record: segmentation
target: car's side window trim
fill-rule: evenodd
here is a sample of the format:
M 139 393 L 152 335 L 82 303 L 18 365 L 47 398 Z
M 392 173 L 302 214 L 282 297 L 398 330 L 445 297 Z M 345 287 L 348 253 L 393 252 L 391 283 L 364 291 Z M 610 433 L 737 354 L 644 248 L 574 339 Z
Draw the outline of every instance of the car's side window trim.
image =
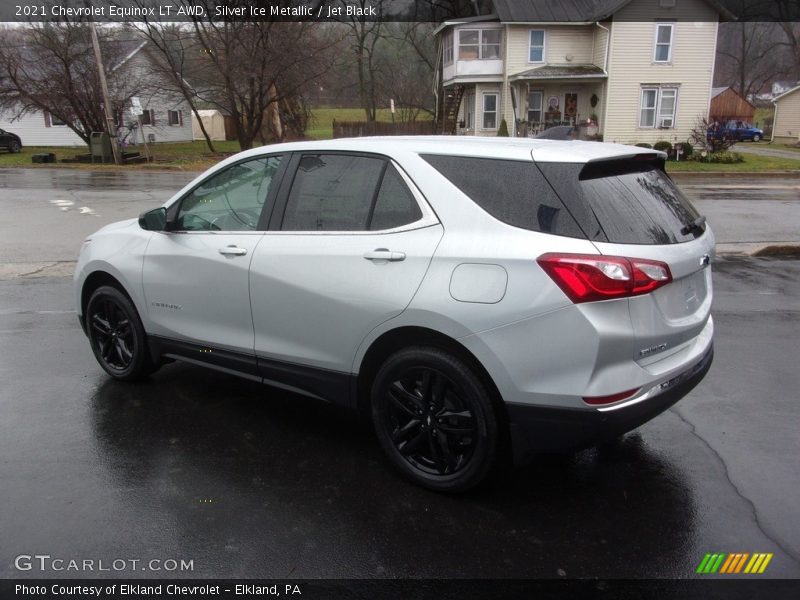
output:
M 287 166 L 291 153 L 279 152 L 280 153 L 267 154 L 247 157 L 232 163 L 221 169 L 216 170 L 211 174 L 203 179 L 167 208 L 167 218 L 169 222 L 176 222 L 182 203 L 197 190 L 209 181 L 223 172 L 241 164 L 257 160 L 265 160 L 271 158 L 280 158 L 279 166 L 270 184 L 268 192 L 263 204 L 257 225 L 255 230 L 221 230 L 217 231 L 176 229 L 167 231 L 168 233 L 189 234 L 210 234 L 215 235 L 229 233 L 246 234 L 263 234 L 274 207 L 280 185 L 287 170 Z
M 358 152 L 320 149 L 293 153 L 292 159 L 287 162 L 287 174 L 283 178 L 279 196 L 273 209 L 273 215 L 268 228 L 268 232 L 285 235 L 377 235 L 424 228 L 439 223 L 439 219 L 417 186 L 400 165 L 389 156 L 376 153 Z M 368 223 L 374 213 L 377 198 L 385 175 L 390 165 L 394 167 L 413 197 L 422 214 L 421 218 L 415 221 L 395 228 L 380 230 L 332 230 L 328 231 L 304 230 L 285 231 L 281 229 L 287 208 L 289 195 L 297 175 L 300 161 L 306 155 L 334 155 L 357 156 L 382 160 L 384 165 L 373 194 Z

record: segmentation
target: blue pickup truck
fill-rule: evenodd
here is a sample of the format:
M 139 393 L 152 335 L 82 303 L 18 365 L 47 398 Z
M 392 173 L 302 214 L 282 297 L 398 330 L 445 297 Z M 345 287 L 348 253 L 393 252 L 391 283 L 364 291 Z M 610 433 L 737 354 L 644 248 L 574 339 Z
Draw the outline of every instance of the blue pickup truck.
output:
M 718 139 L 730 139 L 738 141 L 750 140 L 757 142 L 764 138 L 763 130 L 754 126 L 750 123 L 743 121 L 730 121 L 718 123 L 708 129 L 707 134 L 709 138 Z

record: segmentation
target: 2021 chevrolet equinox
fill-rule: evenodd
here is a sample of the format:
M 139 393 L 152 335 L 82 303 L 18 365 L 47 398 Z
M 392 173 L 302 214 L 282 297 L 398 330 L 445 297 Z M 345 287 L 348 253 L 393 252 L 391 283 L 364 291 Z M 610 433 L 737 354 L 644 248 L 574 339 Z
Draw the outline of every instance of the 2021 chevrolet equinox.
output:
M 481 482 L 510 447 L 518 460 L 535 451 L 588 447 L 635 428 L 679 400 L 702 379 L 712 362 L 711 272 L 714 238 L 710 228 L 664 172 L 664 154 L 642 148 L 593 142 L 452 137 L 392 137 L 291 143 L 257 148 L 232 156 L 191 182 L 161 207 L 101 229 L 84 242 L 74 277 L 79 318 L 100 366 L 116 380 L 141 379 L 172 358 L 188 361 L 341 404 L 368 415 L 390 461 L 412 480 L 438 491 L 462 491 Z

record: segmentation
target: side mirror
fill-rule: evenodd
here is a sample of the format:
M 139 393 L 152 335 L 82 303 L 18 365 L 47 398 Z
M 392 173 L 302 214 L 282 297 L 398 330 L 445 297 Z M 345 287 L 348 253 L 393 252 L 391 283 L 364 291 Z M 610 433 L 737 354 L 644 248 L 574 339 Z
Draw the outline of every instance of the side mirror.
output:
M 161 207 L 142 213 L 139 218 L 139 224 L 142 229 L 150 231 L 164 231 L 167 227 L 167 213 L 166 208 Z

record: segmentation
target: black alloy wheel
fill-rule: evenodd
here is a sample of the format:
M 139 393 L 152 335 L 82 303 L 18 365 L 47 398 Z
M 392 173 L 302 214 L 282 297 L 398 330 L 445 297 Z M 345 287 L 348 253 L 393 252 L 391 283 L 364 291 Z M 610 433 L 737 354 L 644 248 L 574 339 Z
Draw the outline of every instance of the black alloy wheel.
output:
M 449 353 L 433 348 L 417 348 L 402 351 L 389 358 L 377 375 L 373 387 L 373 422 L 384 450 L 404 474 L 426 487 L 440 491 L 463 491 L 475 486 L 485 478 L 493 465 L 497 434 L 496 420 L 485 387 L 465 363 Z
M 146 344 L 146 337 L 138 314 L 129 299 L 116 288 L 108 286 L 104 286 L 97 289 L 92 295 L 87 305 L 86 314 L 88 333 L 92 349 L 101 367 L 112 377 L 122 380 L 133 380 L 145 376 L 154 370 Z
M 9 145 L 9 152 L 12 153 L 19 153 L 21 149 L 21 147 L 20 142 L 16 141 L 17 140 L 12 140 Z

